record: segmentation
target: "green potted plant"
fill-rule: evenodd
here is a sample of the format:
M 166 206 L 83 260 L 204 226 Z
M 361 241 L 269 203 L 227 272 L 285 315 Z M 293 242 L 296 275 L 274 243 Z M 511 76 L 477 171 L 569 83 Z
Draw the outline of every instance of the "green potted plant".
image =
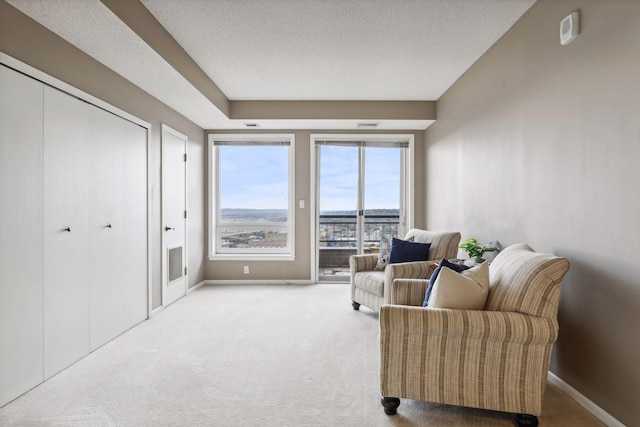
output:
M 499 249 L 497 242 L 491 242 L 481 246 L 475 238 L 471 238 L 466 241 L 460 244 L 459 247 L 468 253 L 469 257 L 475 261 L 475 262 L 480 263 L 484 261 L 482 257 L 484 253 L 489 252 L 498 251 Z

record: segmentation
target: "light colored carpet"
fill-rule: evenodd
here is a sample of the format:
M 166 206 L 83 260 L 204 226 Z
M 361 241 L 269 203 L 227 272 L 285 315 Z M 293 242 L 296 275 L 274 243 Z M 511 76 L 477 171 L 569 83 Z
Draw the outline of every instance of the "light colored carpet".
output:
M 349 285 L 323 284 L 306 286 L 205 286 L 183 298 L 155 317 L 137 326 L 26 394 L 0 409 L 0 425 L 5 426 L 384 426 L 512 426 L 508 414 L 403 399 L 397 415 L 386 416 L 379 402 L 378 351 L 378 315 L 364 308 L 359 312 L 351 310 Z M 540 426 L 598 426 L 602 424 L 561 391 L 550 385 L 547 389 Z

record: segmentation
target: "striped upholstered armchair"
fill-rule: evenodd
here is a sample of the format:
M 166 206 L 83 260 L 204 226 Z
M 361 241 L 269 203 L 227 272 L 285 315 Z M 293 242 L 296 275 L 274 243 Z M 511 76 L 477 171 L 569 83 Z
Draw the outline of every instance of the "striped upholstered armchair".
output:
M 434 264 L 444 258 L 450 259 L 456 257 L 461 236 L 459 232 L 440 232 L 412 229 L 406 233 L 405 240 L 411 239 L 415 242 L 422 243 L 430 243 L 429 254 L 429 260 L 400 263 L 387 265 L 383 270 L 375 270 L 378 262 L 378 254 L 353 255 L 349 258 L 352 307 L 358 311 L 361 304 L 377 312 L 383 304 L 391 302 L 391 285 L 394 280 L 400 278 L 411 278 L 428 280 L 432 273 Z
M 391 304 L 382 306 L 380 312 L 381 382 L 382 404 L 387 414 L 394 415 L 403 398 L 514 413 L 516 424 L 524 426 L 536 426 L 541 410 L 551 352 L 558 333 L 557 312 L 562 281 L 569 268 L 569 262 L 564 258 L 537 253 L 525 244 L 515 244 L 503 250 L 489 266 L 489 294 L 484 310 L 462 310 L 425 308 L 421 307 L 428 282 L 417 280 L 395 280 Z

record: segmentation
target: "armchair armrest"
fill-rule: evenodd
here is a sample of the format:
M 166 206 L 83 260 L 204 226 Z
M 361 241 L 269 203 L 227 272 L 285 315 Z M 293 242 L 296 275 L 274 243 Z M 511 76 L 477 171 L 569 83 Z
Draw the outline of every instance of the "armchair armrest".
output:
M 429 283 L 429 279 L 394 279 L 391 285 L 391 304 L 410 306 L 422 306 Z
M 421 279 L 429 279 L 437 263 L 434 261 L 417 261 L 412 262 L 389 264 L 385 269 L 385 281 L 389 281 L 389 283 L 398 278 Z
M 380 312 L 380 320 L 381 340 L 396 334 L 435 337 L 444 337 L 448 339 L 456 339 L 468 341 L 477 340 L 488 342 L 522 345 L 543 345 L 552 344 L 557 339 L 558 331 L 558 325 L 555 319 L 534 316 L 513 312 L 470 310 L 435 309 L 429 308 L 392 305 L 383 305 Z
M 417 261 L 413 262 L 389 264 L 385 269 L 384 290 L 384 303 L 387 304 L 391 303 L 393 291 L 392 286 L 395 279 L 429 279 L 433 269 L 436 264 L 434 261 Z M 423 293 L 423 300 L 424 298 L 424 291 Z
M 369 271 L 374 270 L 377 264 L 378 258 L 378 254 L 362 254 L 360 255 L 353 255 L 349 257 L 349 264 L 352 275 L 360 271 Z

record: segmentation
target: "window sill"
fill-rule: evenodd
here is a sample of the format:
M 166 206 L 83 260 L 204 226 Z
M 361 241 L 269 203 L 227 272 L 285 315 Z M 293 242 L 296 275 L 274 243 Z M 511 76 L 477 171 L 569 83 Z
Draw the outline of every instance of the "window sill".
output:
M 207 258 L 211 261 L 295 261 L 295 255 L 291 254 L 214 254 L 210 254 Z

